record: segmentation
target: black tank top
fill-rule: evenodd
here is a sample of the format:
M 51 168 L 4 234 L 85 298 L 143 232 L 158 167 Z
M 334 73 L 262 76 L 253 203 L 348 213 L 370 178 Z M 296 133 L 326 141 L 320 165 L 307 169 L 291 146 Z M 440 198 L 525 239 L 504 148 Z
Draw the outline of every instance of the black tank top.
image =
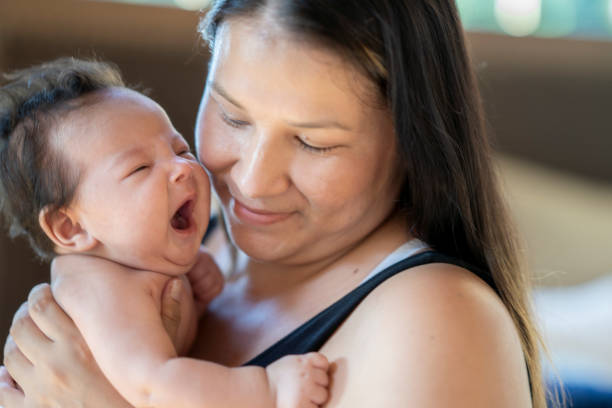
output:
M 264 367 L 287 355 L 294 354 L 302 354 L 319 350 L 335 331 L 369 293 L 386 280 L 403 271 L 418 266 L 433 263 L 442 263 L 456 265 L 471 271 L 482 279 L 497 292 L 495 285 L 482 271 L 456 258 L 444 255 L 434 251 L 429 251 L 410 256 L 392 265 L 373 276 L 369 279 L 327 308 L 309 320 L 245 364 Z

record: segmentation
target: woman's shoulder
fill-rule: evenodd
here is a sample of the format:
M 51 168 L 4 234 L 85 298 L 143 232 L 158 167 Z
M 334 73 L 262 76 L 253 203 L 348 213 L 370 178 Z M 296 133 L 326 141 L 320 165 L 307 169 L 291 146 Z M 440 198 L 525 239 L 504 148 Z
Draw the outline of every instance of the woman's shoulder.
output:
M 499 406 L 522 406 L 529 401 L 529 389 L 524 359 L 518 334 L 509 313 L 495 291 L 473 273 L 461 267 L 449 264 L 433 263 L 412 268 L 387 279 L 366 298 L 322 350 L 333 360 L 339 358 L 347 362 L 345 369 L 340 368 L 340 376 L 350 376 L 352 372 L 361 372 L 367 365 L 369 381 L 384 392 L 376 391 L 368 406 Z M 347 382 L 347 389 L 342 392 L 343 405 L 350 406 L 360 387 L 367 386 L 358 380 Z M 402 400 L 388 400 L 390 394 Z M 459 403 L 456 399 L 460 395 L 466 398 Z
M 468 333 L 475 336 L 480 332 L 494 332 L 519 339 L 508 311 L 499 297 L 491 287 L 471 271 L 456 265 L 444 263 L 432 263 L 414 267 L 399 273 L 383 282 L 368 295 L 350 318 L 368 325 L 374 322 L 390 326 L 387 330 L 394 331 L 421 329 L 422 331 L 443 332 L 447 335 Z M 420 340 L 418 335 L 414 340 Z
M 457 319 L 462 311 L 483 314 L 482 318 L 493 315 L 495 321 L 500 318 L 510 318 L 506 308 L 493 288 L 473 272 L 459 265 L 435 262 L 416 266 L 399 273 L 388 279 L 369 295 L 369 301 L 393 309 L 398 308 L 398 316 L 405 316 L 405 308 L 409 307 L 420 315 L 435 315 L 452 316 Z M 376 311 L 375 307 L 372 312 Z

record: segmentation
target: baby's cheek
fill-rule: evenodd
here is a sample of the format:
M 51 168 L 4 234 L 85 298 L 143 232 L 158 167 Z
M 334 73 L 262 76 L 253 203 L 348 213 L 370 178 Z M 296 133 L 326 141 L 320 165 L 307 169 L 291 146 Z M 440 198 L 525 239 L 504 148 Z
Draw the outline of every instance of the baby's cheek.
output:
M 120 226 L 124 237 L 125 246 L 129 247 L 138 252 L 145 252 L 150 248 L 154 247 L 167 238 L 169 226 L 169 219 L 168 215 L 164 214 L 160 211 L 148 211 L 144 204 L 140 211 L 135 211 L 125 225 Z

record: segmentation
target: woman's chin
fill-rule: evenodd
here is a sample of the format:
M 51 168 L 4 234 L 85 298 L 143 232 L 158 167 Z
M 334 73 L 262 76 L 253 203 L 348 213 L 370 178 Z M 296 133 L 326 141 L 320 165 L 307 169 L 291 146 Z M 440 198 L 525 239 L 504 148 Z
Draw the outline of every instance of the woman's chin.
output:
M 280 263 L 291 264 L 299 264 L 308 262 L 305 249 L 312 246 L 302 242 L 301 237 L 295 233 L 279 234 L 267 234 L 238 227 L 233 227 L 229 229 L 231 242 L 251 259 L 260 262 Z M 291 237 L 291 239 L 282 239 L 285 237 Z

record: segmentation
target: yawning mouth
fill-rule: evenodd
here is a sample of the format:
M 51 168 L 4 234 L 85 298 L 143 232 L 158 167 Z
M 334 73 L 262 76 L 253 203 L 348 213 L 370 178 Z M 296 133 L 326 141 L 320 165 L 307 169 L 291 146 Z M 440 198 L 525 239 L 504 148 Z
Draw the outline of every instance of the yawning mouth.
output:
M 193 223 L 192 215 L 194 207 L 194 200 L 190 199 L 183 204 L 175 213 L 171 220 L 171 225 L 174 229 L 182 231 L 190 228 Z

